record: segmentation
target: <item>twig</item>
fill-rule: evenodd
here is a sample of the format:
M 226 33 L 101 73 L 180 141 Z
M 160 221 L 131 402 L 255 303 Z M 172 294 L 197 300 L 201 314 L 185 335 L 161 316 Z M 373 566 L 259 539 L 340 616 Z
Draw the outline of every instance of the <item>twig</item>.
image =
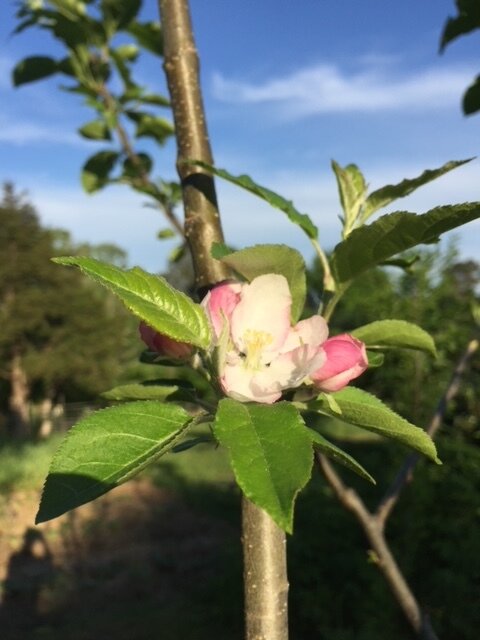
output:
M 428 618 L 421 610 L 418 602 L 403 575 L 387 543 L 384 532 L 386 521 L 397 501 L 403 488 L 412 478 L 414 468 L 419 458 L 417 454 L 409 455 L 375 513 L 371 513 L 355 490 L 345 485 L 340 477 L 327 459 L 321 454 L 317 454 L 317 460 L 324 476 L 342 505 L 354 514 L 362 527 L 376 555 L 377 563 L 407 619 L 418 636 L 428 640 L 438 640 Z M 430 436 L 434 438 L 444 417 L 448 403 L 454 398 L 459 389 L 461 378 L 470 359 L 479 347 L 479 340 L 472 339 L 457 365 L 445 392 L 440 401 L 427 430 Z
M 465 351 L 459 360 L 448 385 L 444 393 L 439 402 L 426 431 L 430 436 L 433 439 L 441 425 L 447 409 L 448 403 L 455 397 L 458 392 L 462 376 L 470 359 L 479 347 L 479 341 L 473 338 L 468 344 Z M 412 481 L 414 469 L 420 457 L 417 453 L 408 456 L 391 485 L 380 502 L 376 511 L 376 516 L 383 527 L 386 521 L 397 502 L 401 492 L 405 486 Z

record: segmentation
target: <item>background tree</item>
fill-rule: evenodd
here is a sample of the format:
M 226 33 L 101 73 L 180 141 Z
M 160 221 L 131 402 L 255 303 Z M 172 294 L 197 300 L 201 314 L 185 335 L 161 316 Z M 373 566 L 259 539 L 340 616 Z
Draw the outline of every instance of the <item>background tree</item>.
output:
M 0 352 L 3 365 L 1 374 L 4 379 L 2 405 L 9 415 L 9 431 L 14 436 L 26 436 L 29 432 L 29 400 L 49 399 L 53 402 L 61 398 L 69 400 L 91 399 L 110 386 L 133 359 L 137 350 L 135 344 L 136 324 L 112 296 L 104 294 L 73 272 L 60 270 L 51 262 L 51 258 L 67 247 L 76 254 L 101 256 L 123 264 L 126 257 L 123 251 L 111 245 L 92 247 L 85 245 L 75 246 L 66 232 L 42 228 L 34 209 L 24 196 L 16 193 L 12 185 L 6 184 L 0 206 L 0 252 L 3 258 L 0 264 L 0 312 L 2 320 L 2 331 L 0 335 Z

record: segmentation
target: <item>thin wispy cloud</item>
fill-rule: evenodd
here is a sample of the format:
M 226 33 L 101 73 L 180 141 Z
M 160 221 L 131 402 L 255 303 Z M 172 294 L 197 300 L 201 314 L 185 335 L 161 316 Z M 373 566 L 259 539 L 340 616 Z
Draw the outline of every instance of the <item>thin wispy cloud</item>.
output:
M 447 107 L 458 104 L 459 98 L 471 78 L 472 70 L 460 67 L 418 69 L 409 73 L 402 73 L 374 57 L 363 57 L 363 68 L 355 70 L 345 69 L 336 64 L 324 63 L 301 69 L 287 75 L 267 79 L 257 84 L 228 78 L 217 72 L 213 76 L 213 94 L 218 100 L 232 103 L 277 105 L 280 115 L 295 118 L 324 113 L 372 113 L 397 110 L 421 110 Z

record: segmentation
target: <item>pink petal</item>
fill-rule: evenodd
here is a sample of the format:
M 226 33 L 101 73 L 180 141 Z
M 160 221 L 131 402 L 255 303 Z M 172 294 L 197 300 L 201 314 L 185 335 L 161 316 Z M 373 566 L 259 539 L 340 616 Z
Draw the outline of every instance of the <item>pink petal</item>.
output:
M 302 345 L 308 345 L 312 347 L 317 347 L 323 344 L 328 339 L 328 326 L 324 318 L 318 315 L 315 315 L 307 319 L 298 322 L 295 326 L 291 328 L 284 344 L 281 349 L 281 353 L 285 353 L 294 349 Z
M 368 368 L 368 360 L 364 343 L 347 334 L 343 334 L 329 339 L 322 345 L 327 357 L 325 364 L 311 375 L 315 385 L 322 390 L 327 391 L 338 391 L 360 375 Z
M 210 291 L 207 294 L 201 303 L 210 319 L 214 330 L 215 335 L 218 339 L 222 332 L 223 326 L 225 321 L 230 322 L 231 316 L 240 299 L 240 294 L 243 285 L 239 283 L 225 283 L 216 286 Z

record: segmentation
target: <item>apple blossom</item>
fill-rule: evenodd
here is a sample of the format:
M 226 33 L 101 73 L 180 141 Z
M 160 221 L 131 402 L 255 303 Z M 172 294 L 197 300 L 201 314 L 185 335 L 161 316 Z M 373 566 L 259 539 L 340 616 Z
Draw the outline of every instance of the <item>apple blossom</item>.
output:
M 181 342 L 176 341 L 169 337 L 159 333 L 142 321 L 139 325 L 139 329 L 140 337 L 149 349 L 167 357 L 178 359 L 188 359 L 192 354 L 192 349 L 191 345 Z
M 218 371 L 221 385 L 226 395 L 242 402 L 252 401 L 270 404 L 279 399 L 284 390 L 300 386 L 310 375 L 324 364 L 326 357 L 321 346 L 328 337 L 328 328 L 324 319 L 317 315 L 291 326 L 290 315 L 292 299 L 287 280 L 284 276 L 276 274 L 266 274 L 253 279 L 249 284 L 222 284 L 212 290 L 202 303 L 210 318 L 221 354 Z
M 326 360 L 322 366 L 310 375 L 316 387 L 323 391 L 330 392 L 338 391 L 349 383 L 352 379 L 356 378 L 364 372 L 368 366 L 368 360 L 364 343 L 350 335 L 346 334 L 342 334 L 326 340 L 322 346 L 326 356 Z

